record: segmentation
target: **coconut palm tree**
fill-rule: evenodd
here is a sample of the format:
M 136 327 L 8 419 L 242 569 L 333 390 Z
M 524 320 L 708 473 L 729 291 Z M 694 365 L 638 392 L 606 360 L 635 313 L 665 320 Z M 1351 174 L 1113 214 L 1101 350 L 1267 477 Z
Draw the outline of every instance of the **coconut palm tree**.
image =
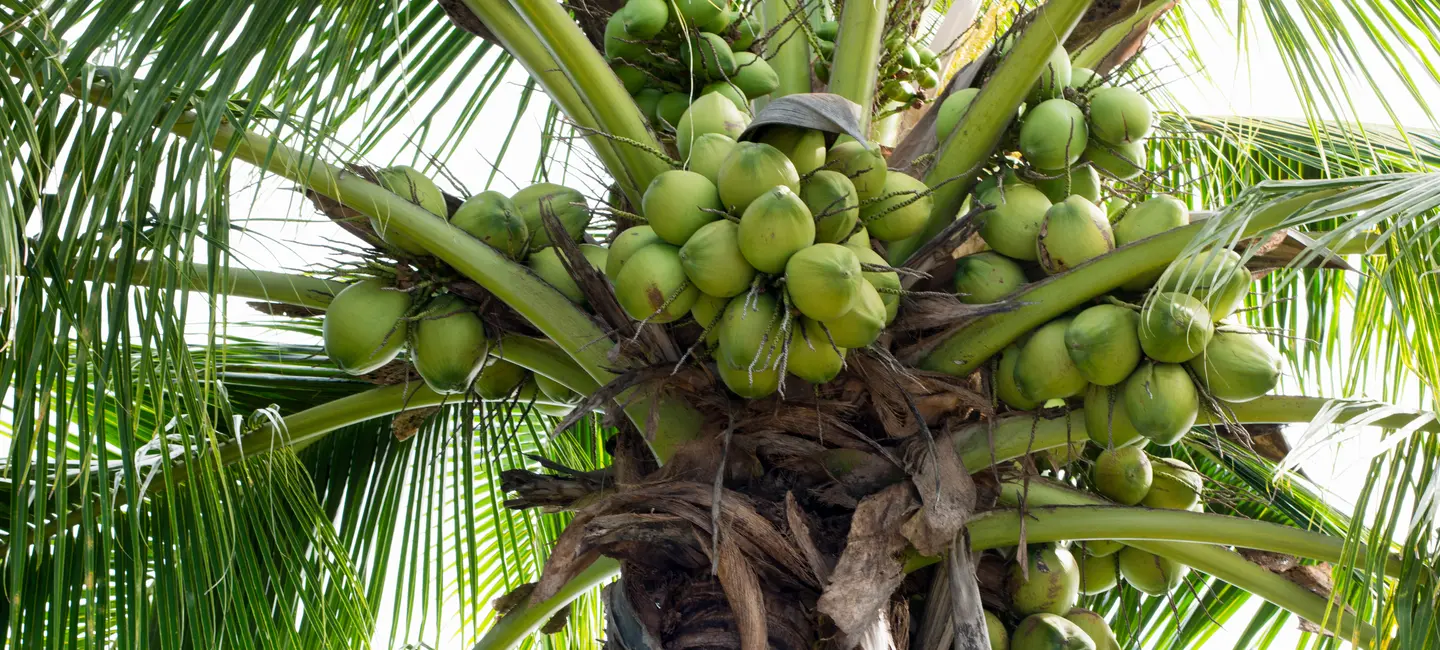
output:
M 500 155 L 525 131 L 526 106 L 548 99 L 534 180 L 586 177 L 591 241 L 607 241 L 642 217 L 651 180 L 685 161 L 670 124 L 650 120 L 603 53 L 619 3 L 530 0 L 166 2 L 5 0 L 1 3 L 0 164 L 1 432 L 9 447 L 0 502 L 5 638 L 12 647 L 511 647 L 516 645 L 650 647 L 987 647 L 986 609 L 1013 625 L 1023 616 L 1006 592 L 1007 563 L 1053 543 L 1083 550 L 1109 541 L 1194 570 L 1158 597 L 1127 586 L 1083 597 L 1127 646 L 1202 647 L 1223 628 L 1239 633 L 1236 647 L 1262 647 L 1296 624 L 1319 647 L 1436 648 L 1436 498 L 1440 491 L 1440 426 L 1428 409 L 1440 380 L 1434 216 L 1440 208 L 1440 136 L 1354 112 L 1352 97 L 1382 94 L 1356 64 L 1380 65 L 1422 107 L 1437 84 L 1434 8 L 1423 3 L 1253 3 L 1233 12 L 1172 2 L 921 3 L 736 2 L 725 39 L 754 23 L 755 51 L 777 75 L 752 118 L 883 143 L 889 167 L 924 181 L 924 230 L 887 246 L 888 262 L 865 270 L 904 273 L 898 321 L 827 384 L 749 400 L 728 393 L 704 354 L 700 328 L 631 319 L 548 208 L 537 219 L 583 300 L 573 300 L 504 250 L 472 237 L 449 220 L 474 185 L 496 178 L 444 164 L 469 137 L 509 126 Z M 1271 336 L 1287 365 L 1289 393 L 1235 403 L 1207 398 L 1184 441 L 1149 452 L 1188 463 L 1204 480 L 1203 512 L 1118 505 L 1094 492 L 1092 432 L 1079 397 L 1017 410 L 996 400 L 1002 352 L 1044 325 L 1094 303 L 1130 308 L 1121 285 L 1221 248 L 1234 248 L 1258 279 L 1234 320 Z M 1030 169 L 1013 154 L 1016 114 L 1059 57 L 1145 95 L 1162 108 L 1139 180 L 1109 183 L 1107 194 L 1184 196 L 1193 222 L 1110 251 L 985 306 L 958 302 L 948 281 L 955 252 L 978 251 L 979 183 L 1002 166 Z M 543 380 L 495 395 L 437 393 L 405 357 L 353 375 L 340 370 L 322 348 L 322 316 L 349 283 L 377 276 L 414 294 L 448 293 L 483 322 L 487 370 L 508 362 Z M 1194 116 L 1155 84 L 1167 62 L 1151 46 L 1203 63 L 1188 34 L 1197 15 L 1275 43 L 1310 116 L 1306 121 Z M 323 222 L 334 255 L 303 270 L 246 268 L 231 241 L 253 230 L 283 246 L 295 229 L 240 216 L 255 174 L 304 193 L 286 219 Z M 1349 435 L 1363 439 L 1368 473 L 1349 513 L 1306 477 L 1299 461 Z M 939 31 L 941 86 L 919 90 L 885 77 L 904 67 L 905 44 Z M 412 164 L 453 187 L 440 207 L 421 200 L 427 180 L 372 163 L 383 144 L 409 134 L 418 145 Z M 940 100 L 971 87 L 979 91 L 946 138 L 935 137 Z M 496 90 L 523 67 L 519 108 L 495 103 Z M 1277 425 L 1304 424 L 1304 446 L 1291 451 Z M 450 314 L 410 311 L 411 330 Z M 708 64 L 698 46 L 684 57 L 688 72 Z

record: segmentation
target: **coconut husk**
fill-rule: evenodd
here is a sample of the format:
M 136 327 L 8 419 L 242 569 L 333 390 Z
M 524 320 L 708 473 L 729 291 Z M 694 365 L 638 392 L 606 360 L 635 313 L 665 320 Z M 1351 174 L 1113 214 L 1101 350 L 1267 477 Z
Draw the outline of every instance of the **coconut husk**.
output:
M 891 596 L 900 585 L 904 577 L 901 555 L 908 544 L 898 530 L 918 506 L 910 485 L 896 484 L 861 501 L 853 517 L 845 548 L 817 604 L 817 609 L 831 618 L 841 633 L 852 638 L 858 637 L 880 617 L 886 615 Z

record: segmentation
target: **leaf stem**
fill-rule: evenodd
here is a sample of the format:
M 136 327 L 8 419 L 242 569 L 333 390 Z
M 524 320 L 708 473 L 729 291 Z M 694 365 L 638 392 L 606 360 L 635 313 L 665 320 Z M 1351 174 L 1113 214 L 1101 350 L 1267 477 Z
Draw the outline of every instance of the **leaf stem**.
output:
M 877 82 L 879 64 L 882 54 L 885 23 L 889 4 L 886 0 L 870 0 L 861 2 L 846 2 L 842 10 L 829 83 L 829 91 L 851 100 L 861 107 L 860 132 L 871 135 L 871 114 Z

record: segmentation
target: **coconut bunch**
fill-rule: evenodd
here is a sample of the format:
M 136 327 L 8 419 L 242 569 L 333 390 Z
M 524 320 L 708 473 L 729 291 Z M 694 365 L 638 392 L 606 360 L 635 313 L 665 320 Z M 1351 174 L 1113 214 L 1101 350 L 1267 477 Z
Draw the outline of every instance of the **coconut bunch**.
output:
M 939 60 L 935 52 L 917 41 L 907 31 L 896 29 L 887 34 L 884 40 L 885 52 L 882 56 L 878 78 L 881 82 L 880 93 L 887 100 L 918 108 L 934 96 L 929 92 L 937 88 L 940 82 Z M 839 25 L 834 20 L 821 23 L 815 30 L 819 48 L 811 64 L 816 78 L 828 84 Z
M 740 111 L 749 114 L 749 101 L 769 94 L 779 86 L 778 76 L 765 60 L 751 50 L 762 29 L 757 16 L 740 14 L 734 5 L 703 0 L 630 0 L 607 21 L 604 38 L 604 53 L 612 69 L 654 127 L 674 133 L 687 109 L 695 99 L 713 94 L 725 98 Z
M 1095 612 L 1075 606 L 1080 595 L 1101 593 L 1115 586 L 1116 578 L 1112 577 L 1106 587 L 1085 582 L 1092 577 L 1085 573 L 1084 563 L 1077 562 L 1073 553 L 1064 544 L 1031 546 L 1023 558 L 1016 558 L 1007 574 L 1006 589 L 1010 594 L 1009 611 L 998 614 L 987 609 L 984 613 L 991 648 L 1101 650 L 1120 650 L 1119 642 L 1105 619 Z M 1015 622 L 1013 626 L 1006 625 L 1007 620 Z

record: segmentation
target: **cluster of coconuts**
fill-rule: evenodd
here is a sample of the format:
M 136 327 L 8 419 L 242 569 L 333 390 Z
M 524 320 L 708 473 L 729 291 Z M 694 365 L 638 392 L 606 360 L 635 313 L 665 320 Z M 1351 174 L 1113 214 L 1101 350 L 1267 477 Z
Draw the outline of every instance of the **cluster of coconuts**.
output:
M 881 83 L 880 94 L 890 101 L 919 107 L 928 98 L 925 91 L 937 88 L 940 82 L 939 60 L 937 54 L 926 46 L 915 42 L 904 30 L 894 30 L 884 38 L 885 53 L 881 57 L 879 78 Z M 812 62 L 812 69 L 817 79 L 828 84 L 839 25 L 834 21 L 826 21 L 814 29 L 819 48 Z
M 1096 612 L 1077 606 L 1062 614 L 1039 612 L 1024 617 L 1011 629 L 995 614 L 987 610 L 984 614 L 991 650 L 1119 650 L 1121 646 L 1105 619 Z
M 749 101 L 773 92 L 779 85 L 778 76 L 765 59 L 750 50 L 762 30 L 757 16 L 740 14 L 731 3 L 708 0 L 630 0 L 608 20 L 604 37 L 604 53 L 613 70 L 652 125 L 664 131 L 676 131 L 687 108 L 697 99 L 711 94 L 726 99 L 742 112 L 749 113 Z
M 704 331 L 723 381 L 737 395 L 754 399 L 776 392 L 785 373 L 819 385 L 840 373 L 847 350 L 871 345 L 898 313 L 901 287 L 898 276 L 870 246 L 871 236 L 888 242 L 912 236 L 924 226 L 931 208 L 928 188 L 919 180 L 886 168 L 885 159 L 874 146 L 848 139 L 828 146 L 825 132 L 783 125 L 758 130 L 752 141 L 736 142 L 722 121 L 696 115 L 682 118 L 688 165 L 659 174 L 644 192 L 641 209 L 647 224 L 624 229 L 610 244 L 605 269 L 623 309 L 638 322 L 669 323 L 691 317 Z M 687 112 L 726 108 L 702 98 Z
M 355 376 L 373 372 L 396 358 L 403 347 L 408 347 L 411 364 L 430 388 L 442 394 L 458 394 L 473 388 L 482 399 L 495 400 L 518 394 L 527 401 L 540 395 L 544 401 L 537 406 L 551 415 L 562 414 L 581 397 L 564 386 L 490 354 L 492 343 L 476 310 L 465 300 L 450 294 L 421 297 L 395 287 L 393 281 L 373 278 L 353 283 L 335 295 L 327 310 L 323 325 L 323 340 L 328 357 L 342 370 Z M 444 195 L 433 181 L 409 166 L 394 166 L 375 173 L 380 186 L 440 217 L 517 262 L 522 262 L 577 303 L 584 298 L 560 261 L 541 219 L 542 206 L 559 220 L 567 234 L 579 242 L 591 217 L 584 197 L 574 189 L 548 183 L 533 184 L 509 196 L 488 190 L 467 199 L 450 215 Z M 401 256 L 424 256 L 425 249 L 380 218 L 371 218 L 372 229 Z M 581 244 L 587 255 L 597 251 L 603 268 L 603 247 Z

